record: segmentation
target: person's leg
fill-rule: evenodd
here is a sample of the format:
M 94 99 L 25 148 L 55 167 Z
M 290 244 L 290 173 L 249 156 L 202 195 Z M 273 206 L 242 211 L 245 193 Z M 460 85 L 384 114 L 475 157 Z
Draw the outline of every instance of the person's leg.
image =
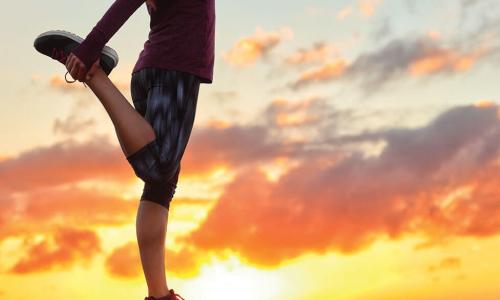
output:
M 117 88 L 104 72 L 99 68 L 92 78 L 85 82 L 91 89 L 104 106 L 114 125 L 117 136 L 125 156 L 129 156 L 137 151 L 156 138 L 152 127 L 134 108 Z
M 167 285 L 165 271 L 165 242 L 168 219 L 168 210 L 161 205 L 150 201 L 140 201 L 136 219 L 136 234 L 138 242 L 141 261 L 147 284 L 148 290 L 148 295 L 159 298 L 169 294 L 169 290 Z
M 193 126 L 199 88 L 199 79 L 192 75 L 176 71 L 152 68 L 143 70 L 133 74 L 131 82 L 131 91 L 134 107 L 145 120 L 152 125 L 157 139 L 147 145 L 127 158 L 136 172 L 145 182 L 136 222 L 136 229 L 142 265 L 148 286 L 148 294 L 156 298 L 164 297 L 170 293 L 167 285 L 165 273 L 165 241 L 169 207 L 175 191 L 180 171 L 180 162 L 187 144 Z

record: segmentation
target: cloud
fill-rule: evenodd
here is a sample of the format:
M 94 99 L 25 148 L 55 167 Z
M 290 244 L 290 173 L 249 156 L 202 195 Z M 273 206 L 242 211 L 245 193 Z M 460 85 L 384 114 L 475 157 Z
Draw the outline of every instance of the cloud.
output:
M 105 263 L 105 267 L 108 273 L 116 277 L 129 278 L 134 278 L 138 277 L 142 274 L 140 256 L 138 249 L 137 242 L 127 242 L 127 243 L 114 249 L 110 255 L 106 258 Z
M 279 30 L 271 32 L 266 32 L 259 26 L 258 26 L 254 35 L 246 37 L 240 38 L 229 51 L 223 51 L 222 58 L 231 64 L 240 67 L 246 67 L 254 64 L 259 59 L 265 56 L 280 43 L 285 40 L 293 38 L 293 33 L 291 29 L 287 27 L 283 27 Z
M 182 162 L 182 170 L 188 172 L 207 172 L 218 166 L 223 165 L 236 168 L 240 165 L 244 165 L 271 157 L 280 151 L 280 145 L 278 141 L 273 141 L 264 126 L 252 125 L 247 126 L 235 125 L 227 127 L 212 127 L 199 128 L 192 133 L 189 145 Z
M 53 227 L 58 224 L 62 219 L 69 224 L 112 226 L 116 226 L 128 223 L 133 218 L 137 205 L 137 201 L 126 201 L 116 192 L 95 187 L 89 188 L 84 186 L 90 182 L 104 182 L 111 187 L 113 185 L 128 184 L 136 179 L 129 165 L 120 158 L 120 148 L 111 145 L 104 137 L 95 136 L 95 138 L 86 142 L 77 143 L 71 139 L 49 146 L 38 147 L 0 161 L 0 230 L 0 241 L 11 236 L 18 236 L 29 235 L 36 232 L 45 234 L 53 232 Z
M 409 68 L 410 73 L 417 76 L 424 75 L 434 74 L 442 72 L 446 72 L 453 73 L 467 71 L 484 55 L 484 50 L 480 49 L 470 53 L 458 53 L 448 49 L 436 49 L 436 51 L 432 53 L 428 53 L 424 56 L 412 62 Z
M 459 269 L 461 266 L 461 259 L 458 257 L 449 256 L 451 257 L 446 257 L 442 259 L 440 263 L 436 265 L 431 265 L 428 267 L 428 271 L 431 272 L 435 272 L 441 270 L 450 270 Z
M 192 274 L 213 255 L 222 256 L 232 250 L 249 263 L 263 267 L 273 267 L 305 254 L 335 251 L 349 254 L 361 251 L 377 240 L 384 238 L 397 239 L 411 233 L 427 237 L 432 241 L 462 236 L 487 236 L 500 233 L 500 220 L 494 217 L 500 213 L 500 195 L 495 178 L 500 174 L 498 159 L 500 144 L 499 108 L 491 101 L 481 101 L 473 105 L 454 107 L 442 113 L 425 125 L 415 128 L 394 127 L 349 134 L 337 130 L 338 125 L 348 126 L 349 112 L 331 108 L 324 98 L 315 96 L 297 100 L 275 98 L 251 125 L 210 126 L 194 130 L 182 164 L 183 174 L 207 172 L 223 164 L 236 173 L 199 227 L 176 240 L 182 250 L 170 251 L 166 261 L 183 274 Z M 28 151 L 0 161 L 0 237 L 38 233 L 51 233 L 58 222 L 88 226 L 117 226 L 130 223 L 138 202 L 121 199 L 116 193 L 77 185 L 88 180 L 129 183 L 134 174 L 124 161 L 119 148 L 100 138 L 82 143 L 69 141 Z M 136 277 L 137 267 L 121 265 L 135 255 L 132 246 L 122 245 L 107 260 L 108 273 L 124 277 Z M 270 176 L 263 166 L 279 159 L 287 164 L 280 176 Z M 384 143 L 384 148 L 375 155 L 366 156 L 362 145 Z M 44 262 L 52 253 L 48 244 L 43 244 Z M 298 135 L 300 142 L 293 142 Z
M 301 48 L 296 51 L 285 58 L 284 63 L 292 65 L 305 64 L 317 62 L 323 62 L 331 56 L 338 54 L 338 50 L 336 46 L 330 43 L 324 41 L 315 42 L 310 48 Z
M 390 24 L 390 20 L 387 16 L 380 21 L 371 34 L 371 37 L 373 41 L 377 42 L 384 39 L 389 38 L 392 32 L 392 28 Z
M 305 71 L 294 81 L 287 85 L 295 90 L 317 82 L 327 82 L 343 80 L 358 80 L 366 93 L 372 93 L 397 80 L 407 77 L 418 77 L 436 75 L 450 75 L 464 72 L 469 70 L 481 60 L 483 60 L 494 52 L 484 44 L 475 45 L 471 50 L 458 46 L 454 48 L 445 45 L 439 40 L 425 35 L 414 38 L 394 39 L 389 41 L 379 49 L 359 55 L 354 61 L 349 62 L 341 58 L 326 62 L 321 66 Z
M 22 152 L 15 157 L 0 161 L 0 192 L 12 192 L 59 185 L 90 179 L 121 180 L 129 180 L 133 175 L 122 158 L 123 154 L 120 149 L 112 145 L 105 136 L 96 136 L 92 139 L 80 143 L 72 139 L 68 139 L 49 146 L 43 146 Z
M 54 233 L 51 239 L 45 239 L 39 242 L 29 242 L 28 249 L 20 260 L 13 265 L 8 271 L 11 273 L 21 274 L 53 270 L 59 270 L 66 269 L 78 262 L 88 262 L 93 256 L 101 251 L 100 241 L 95 232 L 88 230 L 84 230 L 67 227 L 60 227 Z
M 134 218 L 137 207 L 137 200 L 124 200 L 118 195 L 108 194 L 95 188 L 87 190 L 72 186 L 64 188 L 41 189 L 33 191 L 26 190 L 22 193 L 0 194 L 0 205 L 2 209 L 0 213 L 0 241 L 9 237 L 29 235 L 36 233 L 52 233 L 61 220 L 67 224 L 78 224 L 82 226 L 120 226 L 128 223 Z
M 338 11 L 338 12 L 336 16 L 338 20 L 343 20 L 345 19 L 352 14 L 353 10 L 352 6 L 347 6 Z
M 326 99 L 319 97 L 309 97 L 296 101 L 292 101 L 282 98 L 277 98 L 272 101 L 271 102 L 264 111 L 263 114 L 266 119 L 267 123 L 270 126 L 281 128 L 288 127 L 293 127 L 300 126 L 303 130 L 306 125 L 311 125 L 314 127 L 320 123 L 320 118 L 324 117 L 324 113 L 329 110 L 329 108 L 326 103 Z
M 58 73 L 54 74 L 49 78 L 48 83 L 49 87 L 62 91 L 81 91 L 85 90 L 85 86 L 81 82 L 77 81 L 70 83 L 66 82 L 63 75 L 62 75 Z M 66 77 L 68 81 L 72 81 L 74 80 L 69 73 L 66 76 Z
M 348 68 L 347 62 L 343 59 L 337 59 L 337 60 L 329 62 L 319 67 L 303 72 L 297 80 L 289 85 L 293 89 L 297 89 L 314 82 L 329 81 L 333 79 L 337 79 L 342 78 Z
M 239 97 L 239 93 L 237 91 L 233 90 L 228 90 L 224 91 L 212 91 L 212 94 L 215 98 L 218 103 L 222 104 L 226 103 L 230 101 L 234 101 L 235 99 Z
M 377 8 L 382 4 L 382 0 L 359 0 L 357 4 L 357 10 L 353 5 L 349 5 L 344 7 L 337 12 L 336 17 L 339 20 L 344 20 L 349 17 L 354 15 L 355 12 L 360 16 L 365 18 L 373 16 Z
M 407 234 L 422 234 L 430 239 L 460 236 L 486 236 L 500 233 L 500 221 L 494 217 L 500 213 L 500 193 L 495 179 L 500 173 L 497 159 L 500 148 L 500 128 L 498 118 L 498 106 L 460 106 L 446 111 L 421 128 L 395 128 L 330 139 L 332 145 L 383 140 L 387 144 L 378 156 L 367 157 L 356 151 L 341 155 L 334 150 L 316 157 L 310 157 L 289 170 L 276 181 L 269 181 L 259 168 L 247 168 L 234 178 L 198 229 L 179 240 L 184 244 L 198 248 L 200 252 L 232 250 L 248 263 L 266 267 L 273 267 L 306 253 L 324 253 L 330 251 L 354 253 L 362 250 L 376 240 L 383 238 L 397 239 Z M 448 266 L 456 263 L 445 261 L 444 265 Z
M 360 0 L 358 3 L 360 12 L 363 16 L 367 17 L 371 17 L 374 13 L 377 7 L 381 5 L 382 1 L 383 0 Z
M 104 136 L 95 136 L 89 140 L 77 142 L 72 139 L 67 139 L 49 146 L 41 146 L 4 159 L 0 164 L 0 241 L 13 236 L 25 238 L 34 235 L 49 236 L 54 234 L 58 224 L 78 224 L 82 226 L 120 226 L 133 220 L 137 206 L 137 200 L 124 200 L 115 188 L 105 189 L 109 185 L 125 185 L 136 179 L 132 171 L 123 158 L 123 153 Z M 226 164 L 235 170 L 283 156 L 300 157 L 301 144 L 288 143 L 277 134 L 290 128 L 314 128 L 319 121 L 318 116 L 326 110 L 325 99 L 317 97 L 293 100 L 277 99 L 263 113 L 265 118 L 259 118 L 263 123 L 248 126 L 232 125 L 225 127 L 205 127 L 193 132 L 188 150 L 183 161 L 183 174 L 198 173 L 214 168 L 221 164 Z M 55 251 L 48 241 L 44 241 L 32 249 L 43 249 L 36 261 L 23 260 L 16 265 L 16 272 L 32 272 L 57 265 L 59 251 Z M 133 266 L 121 266 L 134 255 L 131 245 L 117 248 L 107 260 L 108 272 L 120 277 L 133 277 L 137 275 L 137 268 Z M 189 251 L 173 252 L 169 250 L 170 263 L 181 275 L 193 274 L 192 264 L 201 264 L 209 258 L 195 248 Z M 206 205 L 206 201 L 202 202 L 195 199 L 178 199 L 180 205 Z M 77 262 L 78 256 L 71 256 L 72 262 Z
M 48 80 L 48 86 L 53 89 L 65 92 L 91 92 L 90 88 L 84 86 L 82 82 L 78 81 L 72 82 L 74 80 L 69 73 L 65 76 L 69 82 L 66 82 L 64 75 L 59 73 L 55 73 L 50 76 Z M 113 71 L 112 78 L 113 76 L 112 82 L 122 93 L 130 90 L 130 79 L 126 79 L 131 76 L 129 73 L 125 73 L 121 72 L 115 74 Z M 40 75 L 34 74 L 31 78 L 31 82 L 34 83 L 40 81 Z
M 245 125 L 222 123 L 211 123 L 206 127 L 201 127 L 193 131 L 182 164 L 182 172 L 193 173 L 200 173 L 207 172 L 222 165 L 234 170 L 272 160 L 276 157 L 289 156 L 300 158 L 304 155 L 316 155 L 313 149 L 304 150 L 308 145 L 307 140 L 317 136 L 319 131 L 327 131 L 333 134 L 339 121 L 349 114 L 345 111 L 335 110 L 328 106 L 327 99 L 315 96 L 290 100 L 279 98 L 272 101 L 259 115 L 258 119 L 251 124 Z M 306 140 L 288 138 L 298 134 L 297 129 L 303 135 L 308 136 Z
M 114 277 L 121 278 L 137 278 L 143 276 L 139 249 L 136 241 L 130 241 L 114 249 L 110 255 L 105 258 L 105 266 L 107 273 Z M 174 274 L 178 277 L 189 278 L 198 275 L 200 271 L 199 266 L 208 261 L 209 255 L 206 253 L 198 252 L 198 249 L 186 247 L 179 251 L 174 251 L 169 248 L 165 248 L 165 264 L 169 270 L 169 272 Z
M 87 129 L 93 128 L 96 124 L 95 118 L 91 117 L 84 118 L 85 110 L 92 102 L 88 101 L 85 97 L 73 103 L 70 113 L 63 120 L 56 118 L 53 125 L 53 131 L 55 134 L 60 133 L 66 135 L 71 136 L 78 132 L 81 132 Z

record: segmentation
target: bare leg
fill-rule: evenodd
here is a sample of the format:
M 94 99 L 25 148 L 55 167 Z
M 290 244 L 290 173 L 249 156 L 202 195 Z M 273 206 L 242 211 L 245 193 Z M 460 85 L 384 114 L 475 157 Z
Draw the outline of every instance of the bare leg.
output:
M 148 287 L 148 291 L 149 295 L 158 298 L 168 295 L 169 291 L 166 281 L 165 270 L 165 247 L 166 229 L 168 221 L 168 210 L 159 204 L 149 201 L 140 201 L 136 222 L 136 231 L 139 247 L 142 265 L 145 275 Z
M 127 157 L 134 153 L 148 143 L 152 141 L 156 138 L 155 132 L 151 126 L 134 108 L 106 75 L 102 69 L 98 69 L 91 79 L 85 82 L 91 89 L 104 106 L 114 125 L 122 150 Z
M 168 210 L 164 207 L 156 203 L 149 201 L 140 201 L 136 222 L 136 231 L 143 270 L 147 281 L 149 296 L 159 298 L 169 294 L 165 273 L 165 244 L 166 230 L 168 219 Z M 99 68 L 92 78 L 85 82 L 91 89 L 104 106 L 114 125 L 117 136 L 125 156 L 129 156 L 156 138 L 156 134 L 151 126 L 134 108 L 121 93 L 102 70 Z

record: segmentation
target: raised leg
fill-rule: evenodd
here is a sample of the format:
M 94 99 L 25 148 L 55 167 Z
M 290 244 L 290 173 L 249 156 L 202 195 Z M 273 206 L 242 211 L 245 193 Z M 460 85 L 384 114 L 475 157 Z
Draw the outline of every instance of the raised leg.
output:
M 169 294 L 165 272 L 165 241 L 168 218 L 168 209 L 162 205 L 149 201 L 140 201 L 136 219 L 136 232 L 140 253 L 141 261 L 147 284 L 149 296 L 159 298 Z M 156 138 L 155 132 L 149 123 L 134 108 L 121 93 L 103 71 L 99 69 L 90 80 L 85 82 L 91 89 L 104 106 L 114 125 L 117 136 L 125 156 L 129 156 Z
M 113 122 L 119 141 L 125 156 L 129 156 L 156 138 L 155 132 L 151 126 L 134 108 L 106 75 L 102 69 L 98 69 L 92 78 L 86 83 L 101 102 Z
M 154 68 L 138 74 L 136 85 L 131 85 L 135 108 L 130 104 L 102 70 L 98 70 L 91 79 L 86 82 L 104 106 L 114 125 L 122 149 L 135 172 L 145 183 L 137 215 L 136 230 L 142 265 L 148 286 L 149 295 L 159 299 L 169 294 L 165 273 L 165 242 L 169 205 L 174 193 L 180 170 L 180 162 L 187 144 L 193 125 L 200 82 L 199 78 L 191 74 L 169 70 L 164 70 Z

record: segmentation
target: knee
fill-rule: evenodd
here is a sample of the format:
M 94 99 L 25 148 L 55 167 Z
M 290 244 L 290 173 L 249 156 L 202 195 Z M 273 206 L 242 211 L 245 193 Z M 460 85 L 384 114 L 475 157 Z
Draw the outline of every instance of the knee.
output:
M 176 187 L 176 181 L 172 182 L 163 182 L 159 183 L 151 182 L 145 182 L 144 188 L 141 197 L 140 201 L 150 201 L 158 204 L 164 207 L 169 210 L 171 201 L 175 193 Z
M 143 180 L 145 182 L 161 182 L 164 178 L 160 172 L 159 163 L 160 159 L 159 158 L 158 151 L 154 149 L 155 145 L 155 141 L 153 141 L 132 154 L 126 158 L 133 170 L 136 176 Z
M 136 176 L 140 178 L 146 183 L 154 183 L 159 184 L 172 181 L 178 171 L 179 165 L 174 159 L 165 160 L 160 158 L 158 149 L 155 149 L 156 145 L 154 140 L 131 155 L 127 157 L 127 159 L 133 169 Z

